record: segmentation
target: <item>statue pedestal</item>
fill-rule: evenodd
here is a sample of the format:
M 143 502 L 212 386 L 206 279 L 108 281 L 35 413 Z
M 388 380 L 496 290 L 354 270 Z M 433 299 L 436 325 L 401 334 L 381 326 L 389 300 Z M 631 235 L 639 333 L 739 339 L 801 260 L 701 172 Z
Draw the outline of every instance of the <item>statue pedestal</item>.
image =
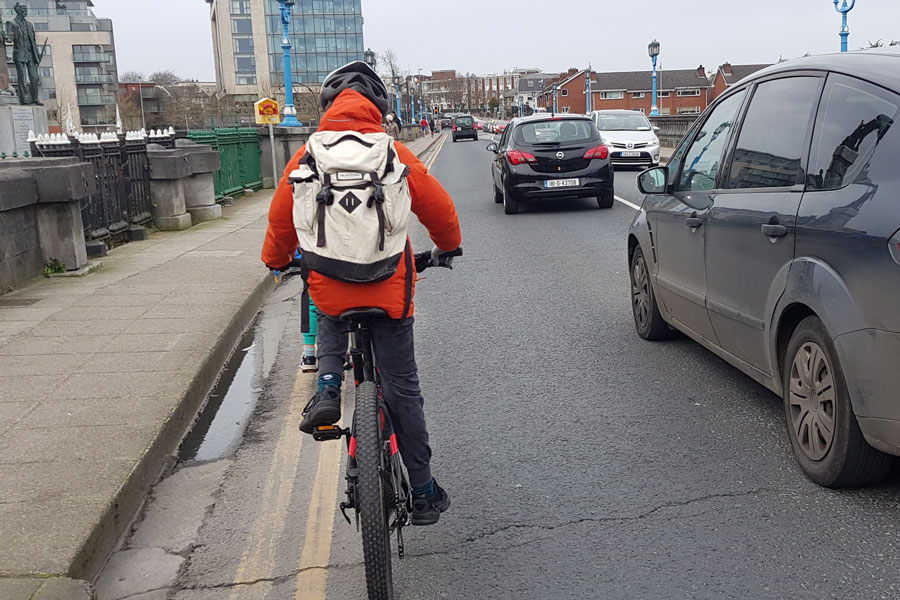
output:
M 27 141 L 29 130 L 38 133 L 48 133 L 48 125 L 47 112 L 45 106 L 19 106 L 17 99 L 4 96 L 0 96 L 0 153 L 5 153 L 8 157 L 15 151 L 21 156 L 32 149 Z

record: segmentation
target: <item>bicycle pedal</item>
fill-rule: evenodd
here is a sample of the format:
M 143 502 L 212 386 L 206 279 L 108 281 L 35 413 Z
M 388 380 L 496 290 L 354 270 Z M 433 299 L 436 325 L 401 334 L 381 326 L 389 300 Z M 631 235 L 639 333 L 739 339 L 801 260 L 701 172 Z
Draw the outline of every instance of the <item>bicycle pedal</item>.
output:
M 335 425 L 329 425 L 323 426 L 316 427 L 312 433 L 314 440 L 319 441 L 336 440 L 340 439 L 349 434 L 349 430 L 341 428 Z

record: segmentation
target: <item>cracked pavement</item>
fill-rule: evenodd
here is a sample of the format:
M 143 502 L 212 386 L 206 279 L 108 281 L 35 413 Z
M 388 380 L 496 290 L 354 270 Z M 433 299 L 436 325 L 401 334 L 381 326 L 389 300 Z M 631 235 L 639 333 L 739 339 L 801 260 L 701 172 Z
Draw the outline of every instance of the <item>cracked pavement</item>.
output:
M 455 198 L 461 215 L 465 253 L 452 272 L 427 273 L 416 289 L 417 353 L 433 449 L 433 472 L 454 501 L 435 527 L 404 529 L 406 558 L 393 564 L 397 599 L 638 599 L 724 598 L 863 599 L 900 597 L 899 476 L 875 488 L 838 492 L 820 488 L 804 478 L 791 456 L 779 399 L 688 339 L 651 344 L 635 336 L 630 312 L 625 237 L 634 210 L 619 203 L 604 212 L 588 199 L 527 206 L 522 214 L 507 217 L 491 197 L 488 154 L 483 141 L 445 144 L 433 170 Z M 189 535 L 175 535 L 171 544 L 138 530 L 125 551 L 160 549 L 159 560 L 180 559 L 174 575 L 164 586 L 129 600 L 358 599 L 366 597 L 359 534 L 336 512 L 320 531 L 309 518 L 325 446 L 299 438 L 294 420 L 315 379 L 297 374 L 300 355 L 299 308 L 289 288 L 272 300 L 291 312 L 242 447 L 225 459 L 207 485 L 173 486 L 173 494 L 192 494 L 203 509 L 180 525 Z M 633 171 L 618 171 L 618 196 L 638 203 Z M 331 543 L 323 563 L 304 551 Z M 428 248 L 423 229 L 411 232 L 416 248 Z M 343 495 L 343 469 L 332 497 Z M 352 409 L 352 399 L 345 396 L 345 417 Z

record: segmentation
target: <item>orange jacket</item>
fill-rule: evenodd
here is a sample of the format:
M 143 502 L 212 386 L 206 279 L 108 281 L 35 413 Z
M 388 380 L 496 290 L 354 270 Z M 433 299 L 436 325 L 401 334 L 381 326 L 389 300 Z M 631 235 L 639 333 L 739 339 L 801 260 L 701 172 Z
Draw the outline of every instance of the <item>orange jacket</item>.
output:
M 310 294 L 318 309 L 335 317 L 352 307 L 375 307 L 385 309 L 391 318 L 400 319 L 403 314 L 406 292 L 406 268 L 404 255 L 395 274 L 387 280 L 368 284 L 356 284 L 337 281 L 315 272 L 310 272 L 309 283 Z M 456 249 L 461 243 L 460 225 L 455 207 L 449 195 L 411 151 L 399 142 L 394 143 L 399 160 L 410 168 L 408 182 L 412 201 L 411 210 L 425 227 L 436 246 L 447 251 Z M 276 269 L 289 263 L 299 243 L 293 221 L 293 195 L 288 179 L 290 173 L 297 168 L 305 150 L 305 145 L 290 160 L 276 190 L 268 215 L 269 224 L 262 252 L 263 263 Z M 319 127 L 319 131 L 343 131 L 350 130 L 366 133 L 382 132 L 380 114 L 376 107 L 365 97 L 353 90 L 344 90 L 324 115 Z M 409 314 L 413 312 L 412 302 Z

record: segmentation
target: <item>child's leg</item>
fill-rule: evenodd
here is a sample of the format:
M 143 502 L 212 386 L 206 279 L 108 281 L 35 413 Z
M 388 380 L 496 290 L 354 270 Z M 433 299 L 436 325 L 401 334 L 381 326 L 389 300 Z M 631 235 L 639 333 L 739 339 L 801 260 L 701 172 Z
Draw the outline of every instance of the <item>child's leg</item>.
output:
M 310 330 L 310 331 L 304 334 L 304 355 L 311 356 L 315 356 L 315 350 L 318 326 L 318 321 L 317 317 L 318 313 L 317 308 L 310 297 L 308 305 Z

